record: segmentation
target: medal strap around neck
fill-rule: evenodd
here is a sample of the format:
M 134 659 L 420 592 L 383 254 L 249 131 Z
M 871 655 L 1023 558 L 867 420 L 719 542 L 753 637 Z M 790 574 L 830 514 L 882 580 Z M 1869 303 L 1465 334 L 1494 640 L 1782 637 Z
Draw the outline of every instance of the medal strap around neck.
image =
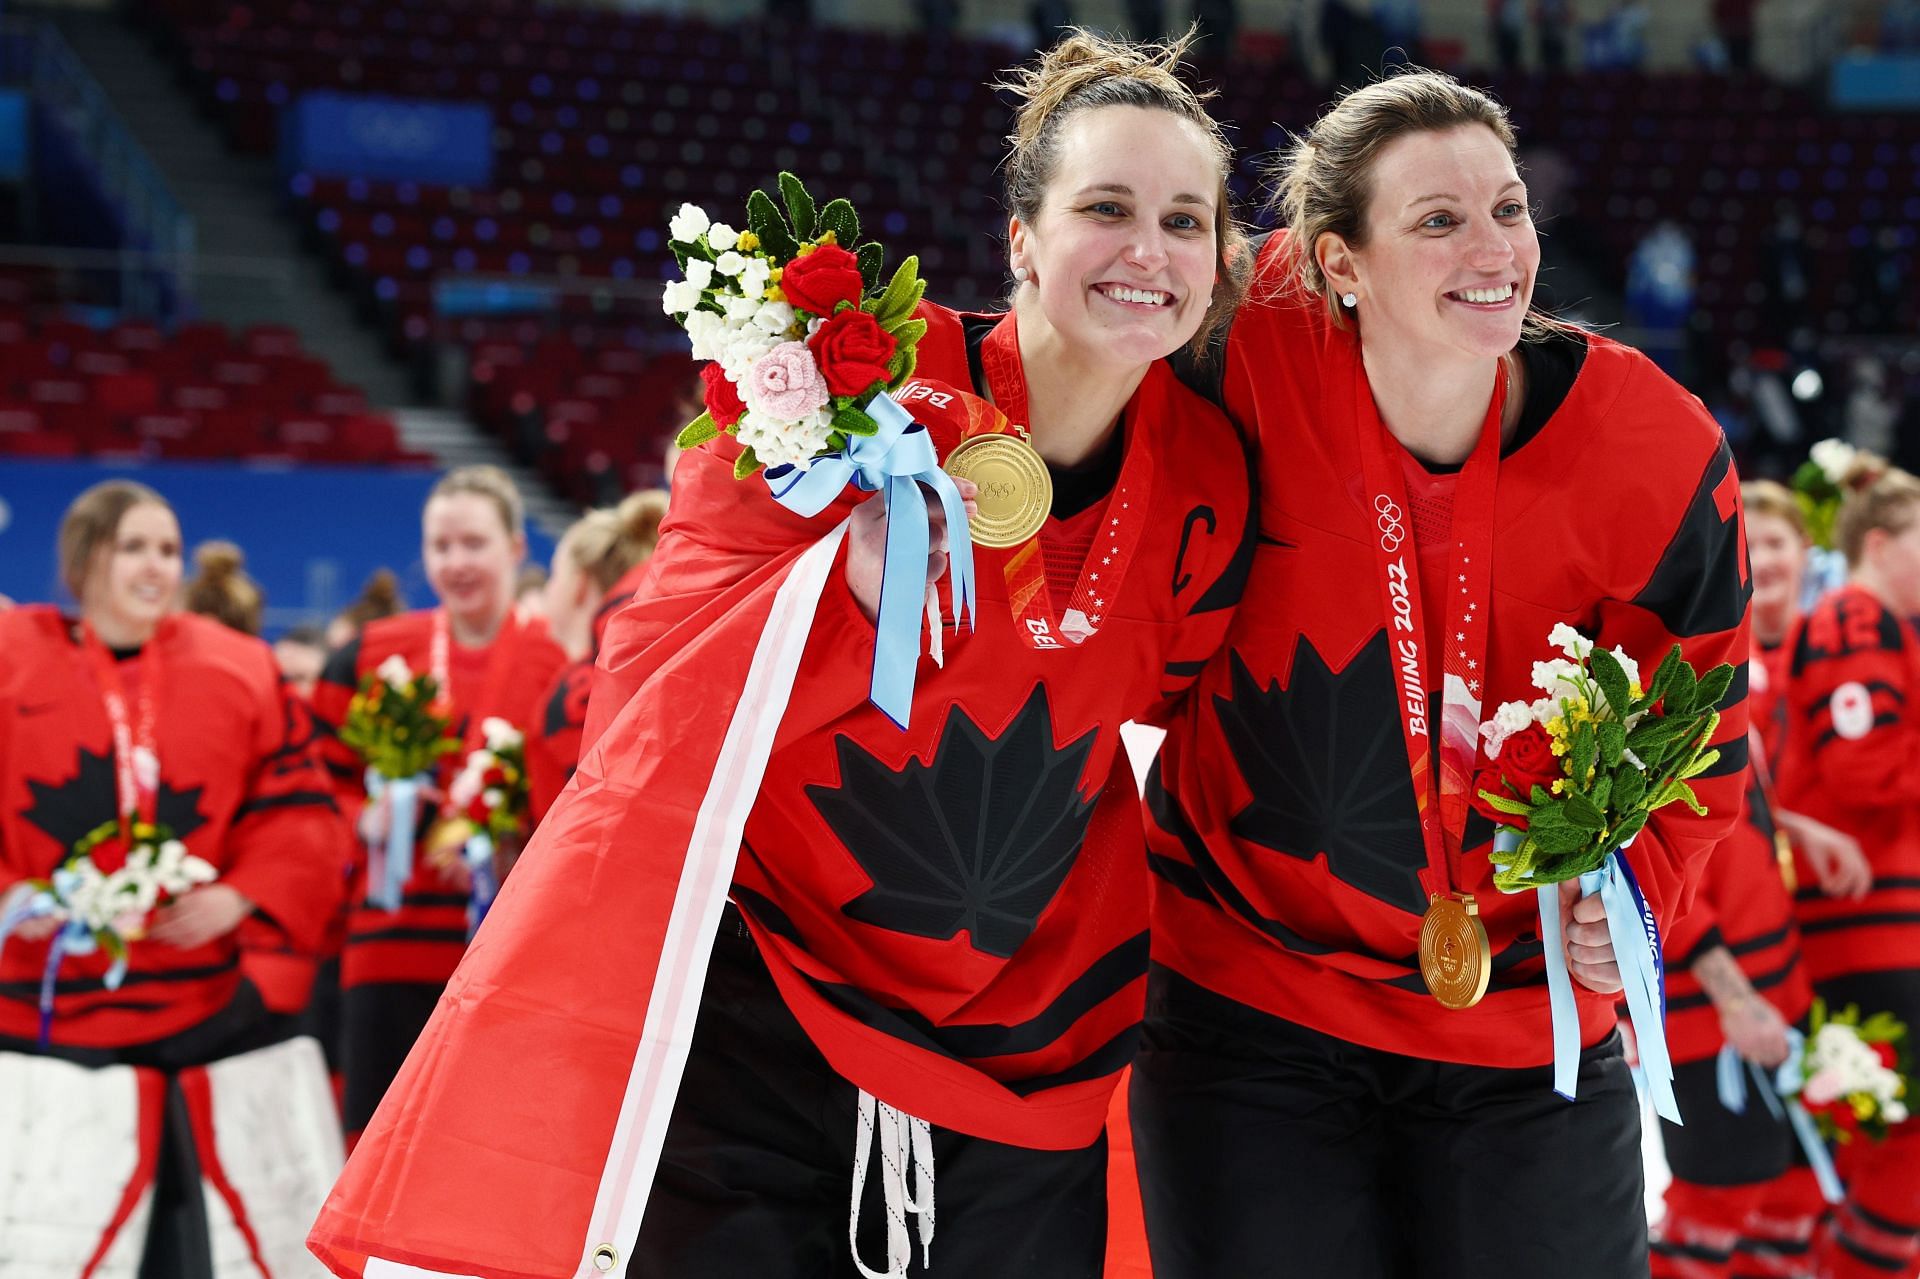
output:
M 150 641 L 144 648 L 136 704 L 130 707 L 125 683 L 116 660 L 88 623 L 81 623 L 83 653 L 100 693 L 111 731 L 116 781 L 116 815 L 124 830 L 128 817 L 136 815 L 146 824 L 156 823 L 159 768 L 156 737 L 158 689 L 161 671 L 157 644 Z
M 1142 535 L 1153 480 L 1151 454 L 1135 437 L 1138 429 L 1129 429 L 1120 473 L 1064 613 L 1056 611 L 1039 537 L 1031 539 L 1009 553 L 1004 565 L 1009 601 L 1023 639 L 1031 648 L 1047 650 L 1082 644 L 1098 631 L 1118 593 Z M 1008 429 L 1030 439 L 1028 390 L 1018 342 L 1016 313 L 1009 311 L 982 342 L 981 355 L 988 391 L 1009 426 L 990 427 L 986 418 L 978 429 Z
M 1477 752 L 1488 643 L 1492 544 L 1506 378 L 1498 378 L 1474 449 L 1460 474 L 1454 500 L 1439 663 L 1443 676 L 1438 707 L 1430 703 L 1428 679 L 1434 664 L 1400 446 L 1380 419 L 1362 368 L 1356 358 L 1354 415 L 1376 557 L 1378 585 L 1402 728 L 1427 857 L 1426 888 L 1429 895 L 1452 892 L 1449 858 L 1460 851 L 1468 812 L 1468 793 Z
M 508 681 L 512 678 L 524 629 L 515 610 L 510 609 L 488 647 L 488 659 L 477 701 L 466 711 L 463 738 L 465 752 L 469 753 L 485 741 L 481 725 L 484 718 L 501 708 Z M 450 623 L 446 608 L 435 608 L 430 648 L 430 670 L 437 683 L 440 698 L 452 714 L 457 711 L 450 682 Z

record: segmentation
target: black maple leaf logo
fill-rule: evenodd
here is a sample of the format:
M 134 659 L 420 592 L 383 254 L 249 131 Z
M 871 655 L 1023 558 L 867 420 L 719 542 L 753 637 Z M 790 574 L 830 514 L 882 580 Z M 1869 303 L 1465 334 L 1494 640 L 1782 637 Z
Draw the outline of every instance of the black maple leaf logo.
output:
M 1231 657 L 1231 697 L 1216 695 L 1214 701 L 1225 735 L 1252 798 L 1233 819 L 1235 836 L 1304 861 L 1323 854 L 1334 877 L 1386 903 L 1419 913 L 1427 903 L 1418 876 L 1427 859 L 1405 755 L 1387 638 L 1383 630 L 1339 673 L 1333 672 L 1305 637 L 1299 638 L 1285 689 L 1272 682 L 1262 689 L 1236 650 Z
M 1025 941 L 1073 866 L 1096 802 L 1079 794 L 1079 781 L 1092 748 L 1094 731 L 1056 749 L 1045 689 L 1038 685 L 1001 737 L 991 739 L 957 707 L 951 712 L 930 763 L 910 759 L 895 772 L 845 736 L 836 739 L 841 785 L 808 787 L 814 805 L 873 881 L 872 887 L 842 908 L 851 918 L 896 932 L 946 941 L 965 930 L 976 950 L 1007 958 Z
M 33 802 L 22 814 L 26 821 L 46 833 L 63 849 L 71 849 L 79 840 L 116 816 L 117 782 L 112 754 L 91 752 L 83 749 L 76 750 L 77 764 L 74 776 L 63 782 L 26 781 Z M 175 838 L 184 839 L 207 822 L 199 807 L 204 787 L 176 791 L 162 778 L 156 802 L 157 823 L 169 829 Z

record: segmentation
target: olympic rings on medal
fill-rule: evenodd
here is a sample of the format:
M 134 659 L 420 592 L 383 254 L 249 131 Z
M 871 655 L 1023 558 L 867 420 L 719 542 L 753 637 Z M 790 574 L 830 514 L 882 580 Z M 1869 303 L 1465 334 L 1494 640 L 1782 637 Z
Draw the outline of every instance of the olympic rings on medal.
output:
M 1380 545 L 1382 550 L 1391 553 L 1396 552 L 1405 540 L 1405 533 L 1402 521 L 1402 512 L 1396 503 L 1383 493 L 1374 498 L 1377 527 L 1380 533 Z

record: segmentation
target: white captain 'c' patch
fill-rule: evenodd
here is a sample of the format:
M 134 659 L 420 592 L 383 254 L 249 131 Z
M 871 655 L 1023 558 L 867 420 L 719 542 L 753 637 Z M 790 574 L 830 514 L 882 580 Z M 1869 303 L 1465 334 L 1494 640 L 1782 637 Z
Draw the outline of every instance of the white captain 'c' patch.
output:
M 1843 739 L 1856 740 L 1863 738 L 1872 730 L 1875 718 L 1870 693 L 1864 684 L 1856 681 L 1843 684 L 1834 690 L 1830 698 L 1830 710 L 1835 733 Z

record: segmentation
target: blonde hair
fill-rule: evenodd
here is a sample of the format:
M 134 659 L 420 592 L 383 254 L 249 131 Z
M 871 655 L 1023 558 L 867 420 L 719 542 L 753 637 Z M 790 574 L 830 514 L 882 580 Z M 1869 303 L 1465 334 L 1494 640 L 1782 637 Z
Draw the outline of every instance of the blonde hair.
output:
M 1851 476 L 1842 479 L 1844 494 L 1835 522 L 1835 543 L 1842 551 L 1850 568 L 1859 568 L 1867 534 L 1876 528 L 1895 535 L 1910 527 L 1920 509 L 1920 480 L 1902 469 L 1888 467 L 1863 484 L 1855 485 Z
M 131 480 L 116 479 L 101 482 L 82 492 L 69 506 L 63 516 L 58 536 L 57 562 L 62 581 L 74 599 L 80 600 L 96 554 L 102 546 L 111 546 L 117 537 L 119 525 L 128 511 L 137 506 L 151 504 L 173 512 L 170 503 L 152 488 Z
M 1782 484 L 1771 480 L 1756 480 L 1741 484 L 1742 505 L 1749 520 L 1756 516 L 1772 517 L 1788 524 L 1802 543 L 1811 541 L 1805 516 L 1792 492 Z
M 1356 249 L 1366 245 L 1375 166 L 1382 151 L 1402 136 L 1479 125 L 1491 129 L 1517 163 L 1517 139 L 1506 109 L 1491 96 L 1440 72 L 1417 68 L 1350 91 L 1278 155 L 1269 176 L 1275 189 L 1274 204 L 1287 228 L 1288 284 L 1320 299 L 1332 324 L 1345 328 L 1347 319 L 1332 295 L 1314 250 L 1321 236 L 1335 233 Z M 1551 322 L 1531 314 L 1528 323 L 1538 326 Z
M 1107 38 L 1075 27 L 1033 65 L 1007 72 L 990 86 L 1019 100 L 1003 170 L 1003 201 L 1008 212 L 1030 226 L 1037 221 L 1058 168 L 1065 124 L 1082 112 L 1116 105 L 1166 111 L 1195 125 L 1206 138 L 1218 172 L 1215 231 L 1217 279 L 1212 301 L 1190 348 L 1199 352 L 1229 320 L 1243 293 L 1247 261 L 1244 232 L 1231 213 L 1229 183 L 1234 155 L 1221 126 L 1203 105 L 1214 94 L 1193 89 L 1176 74 L 1182 59 L 1196 37 L 1195 29 L 1168 43 L 1129 42 Z
M 628 495 L 617 507 L 587 511 L 569 530 L 566 541 L 568 557 L 603 593 L 611 590 L 631 569 L 649 557 L 657 545 L 661 523 L 668 508 L 668 495 L 662 490 L 643 490 Z
M 257 583 L 244 570 L 244 555 L 240 547 L 230 541 L 212 540 L 200 545 L 194 552 L 195 575 L 185 588 L 184 605 L 188 611 L 210 617 L 241 633 L 256 636 L 260 633 L 265 598 Z
M 500 467 L 488 464 L 460 466 L 447 472 L 435 483 L 428 496 L 429 503 L 436 498 L 461 494 L 472 494 L 493 502 L 510 537 L 518 539 L 525 534 L 525 509 L 523 497 L 513 479 Z

